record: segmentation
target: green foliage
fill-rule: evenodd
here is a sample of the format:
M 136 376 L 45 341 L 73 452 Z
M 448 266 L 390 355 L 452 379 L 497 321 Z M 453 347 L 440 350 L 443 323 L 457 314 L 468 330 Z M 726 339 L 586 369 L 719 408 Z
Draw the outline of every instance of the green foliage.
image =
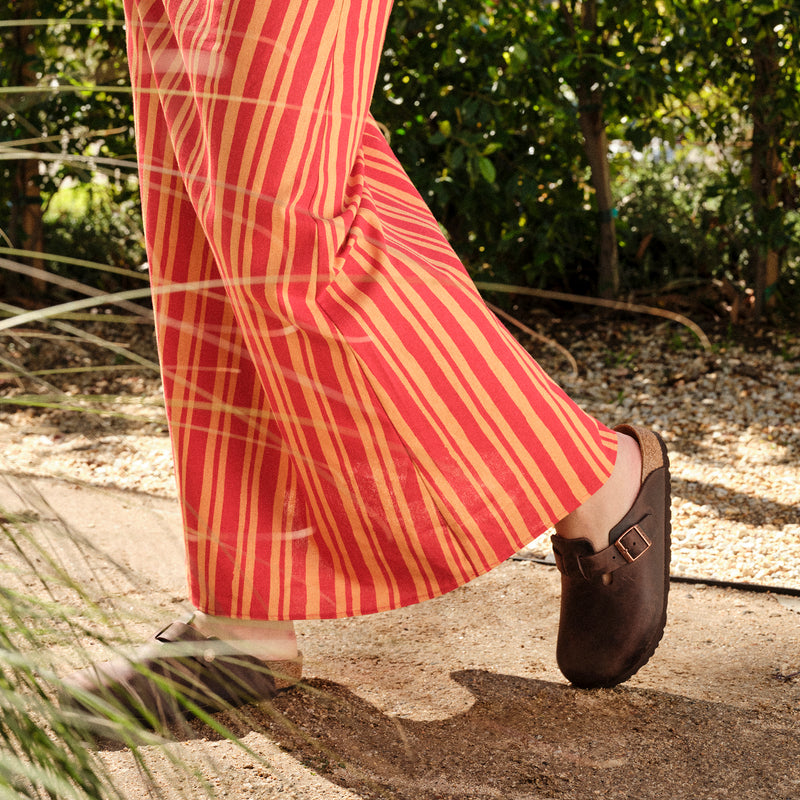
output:
M 2 29 L 2 56 L 0 60 L 0 86 L 7 88 L 0 101 L 0 134 L 7 145 L 22 140 L 39 147 L 50 166 L 42 176 L 42 189 L 53 191 L 66 174 L 85 179 L 95 169 L 87 158 L 119 153 L 132 158 L 132 118 L 121 4 L 115 0 L 79 0 L 69 3 L 58 0 L 43 2 L 4 0 L 0 5 L 0 20 L 17 23 Z M 89 24 L 86 19 L 97 19 L 97 23 Z
M 476 278 L 589 292 L 594 291 L 598 222 L 578 120 L 582 102 L 599 103 L 607 135 L 623 153 L 647 152 L 654 138 L 675 145 L 680 158 L 670 164 L 615 157 L 612 167 L 624 288 L 653 288 L 684 279 L 699 281 L 715 277 L 753 284 L 759 253 L 765 248 L 779 249 L 786 279 L 798 271 L 797 204 L 800 155 L 799 2 L 788 0 L 736 4 L 688 0 L 653 5 L 629 2 L 537 4 L 453 1 L 435 4 L 402 0 L 396 6 L 387 39 L 383 74 L 373 106 L 374 115 L 388 127 L 394 149 Z M 770 142 L 782 164 L 774 193 L 760 198 L 752 166 L 765 118 L 774 128 Z M 755 65 L 768 44 L 777 64 L 766 89 L 757 85 Z M 757 103 L 759 92 L 766 94 L 770 115 Z
M 392 146 L 476 278 L 591 293 L 595 289 L 598 221 L 578 119 L 580 86 L 588 71 L 604 89 L 608 130 L 640 147 L 655 135 L 674 137 L 672 122 L 654 111 L 670 90 L 672 81 L 667 61 L 669 38 L 664 17 L 629 2 L 604 5 L 604 14 L 619 26 L 601 28 L 601 35 L 582 29 L 564 4 L 488 3 L 477 4 L 460 0 L 435 5 L 403 0 L 396 5 L 387 39 L 382 83 L 373 104 L 373 114 L 390 129 Z
M 781 260 L 785 278 L 798 271 L 797 211 L 800 195 L 797 166 L 800 161 L 800 3 L 796 0 L 756 0 L 732 5 L 715 0 L 684 0 L 678 18 L 687 76 L 687 87 L 694 86 L 686 127 L 696 135 L 706 135 L 731 159 L 731 176 L 737 178 L 737 198 L 743 209 L 740 220 L 744 230 L 749 267 L 745 279 L 756 288 L 756 304 L 759 309 L 768 301 L 778 274 L 769 274 L 769 255 Z
M 713 152 L 695 147 L 674 150 L 667 146 L 649 148 L 635 159 L 628 153 L 616 159 L 618 180 L 616 186 L 619 197 L 619 232 L 624 289 L 654 291 L 667 285 L 684 282 L 691 285 L 710 282 L 714 278 L 740 279 L 746 259 L 746 233 L 741 220 L 742 210 L 723 167 Z
M 97 159 L 126 158 L 132 165 L 134 157 L 132 115 L 121 4 L 116 0 L 79 0 L 67 3 L 62 0 L 0 0 L 0 28 L 0 140 L 3 144 L 4 158 L 0 163 L 0 195 L 5 201 L 0 207 L 0 228 L 7 243 L 27 247 L 20 221 L 26 203 L 42 203 L 42 197 L 53 195 L 66 177 L 89 183 L 99 172 L 106 172 L 111 180 L 120 184 L 123 175 L 117 169 L 106 170 Z M 19 183 L 18 171 L 24 162 L 39 162 L 33 176 L 38 185 L 39 198 L 32 191 L 24 192 Z
M 439 4 L 402 0 L 395 7 L 387 39 L 382 74 L 372 112 L 390 130 L 392 146 L 469 267 L 480 278 L 538 285 L 577 283 L 582 268 L 591 269 L 593 215 L 586 209 L 588 194 L 580 161 L 580 144 L 565 131 L 572 123 L 562 104 L 553 101 L 552 72 L 545 67 L 543 47 L 536 45 L 542 20 L 524 3 L 476 4 L 462 0 Z
M 138 269 L 147 262 L 144 250 L 140 204 L 134 187 L 109 183 L 80 183 L 73 187 L 63 188 L 48 201 L 45 217 L 47 254 L 59 256 L 78 257 L 98 264 L 127 269 Z M 99 269 L 94 270 L 62 265 L 55 261 L 49 269 L 108 292 L 141 287 L 141 281 L 121 278 L 119 274 Z
M 612 158 L 612 182 L 624 290 L 721 276 L 753 286 L 764 251 L 780 253 L 783 292 L 797 283 L 800 138 L 800 0 L 751 0 L 737 5 L 716 0 L 668 0 L 662 3 L 552 1 L 547 3 L 398 0 L 391 19 L 372 112 L 389 132 L 392 146 L 476 279 L 592 293 L 596 288 L 600 217 L 580 121 L 585 102 L 597 103 L 606 135 L 616 151 L 646 153 L 655 137 L 685 154 L 671 166 L 623 157 Z M 127 182 L 133 157 L 132 126 L 120 1 L 0 0 L 0 20 L 17 20 L 16 26 L 0 28 L 0 141 L 29 158 L 41 158 L 38 179 L 45 204 L 67 178 L 92 186 L 103 171 L 114 190 L 97 198 L 86 215 L 47 210 L 46 249 L 115 265 L 135 267 L 143 261 L 133 189 Z M 0 160 L 0 231 L 17 242 L 20 199 L 12 160 Z M 775 154 L 779 167 L 763 177 L 759 171 L 764 152 Z M 46 18 L 63 20 L 57 25 L 30 24 Z M 89 16 L 104 22 L 83 24 Z

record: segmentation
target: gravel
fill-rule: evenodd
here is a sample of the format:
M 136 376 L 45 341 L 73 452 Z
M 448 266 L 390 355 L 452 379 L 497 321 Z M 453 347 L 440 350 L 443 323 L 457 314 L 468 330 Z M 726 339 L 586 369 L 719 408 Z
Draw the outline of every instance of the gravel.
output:
M 712 335 L 712 350 L 703 351 L 693 334 L 677 325 L 644 318 L 628 320 L 589 316 L 564 320 L 541 313 L 532 325 L 540 334 L 567 348 L 579 365 L 576 375 L 561 353 L 540 341 L 530 344 L 540 362 L 582 406 L 609 425 L 630 421 L 661 431 L 670 449 L 673 480 L 674 575 L 800 589 L 800 337 L 793 333 L 765 333 L 737 343 L 723 335 Z M 54 477 L 174 498 L 172 463 L 158 380 L 152 374 L 109 370 L 101 380 L 89 374 L 58 384 L 59 396 L 36 379 L 5 376 L 0 392 L 6 400 L 19 402 L 0 412 L 0 462 L 4 471 Z M 20 345 L 24 331 L 0 347 L 0 357 L 30 369 L 41 368 Z M 64 362 L 64 348 L 54 354 L 37 341 L 37 357 L 49 362 Z M 550 553 L 546 536 L 525 549 L 525 554 L 543 558 Z M 71 343 L 70 359 L 85 362 L 94 356 L 79 344 Z M 24 398 L 34 392 L 52 407 L 32 408 L 24 405 Z

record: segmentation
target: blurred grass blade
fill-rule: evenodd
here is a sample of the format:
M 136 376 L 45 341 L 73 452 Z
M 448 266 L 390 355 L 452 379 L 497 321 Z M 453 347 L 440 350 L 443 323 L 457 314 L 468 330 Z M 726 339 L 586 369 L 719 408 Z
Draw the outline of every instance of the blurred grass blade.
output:
M 75 266 L 136 279 L 142 281 L 149 281 L 149 274 L 145 271 L 137 271 L 118 267 L 98 262 L 62 255 L 46 253 L 10 247 L 0 247 L 0 256 L 11 256 L 21 258 L 33 258 L 69 266 Z

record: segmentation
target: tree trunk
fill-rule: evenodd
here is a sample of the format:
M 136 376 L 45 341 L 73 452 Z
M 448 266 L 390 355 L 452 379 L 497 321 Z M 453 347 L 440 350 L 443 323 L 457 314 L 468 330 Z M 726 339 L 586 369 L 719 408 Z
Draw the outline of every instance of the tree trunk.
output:
M 608 141 L 605 126 L 604 115 L 602 77 L 592 63 L 584 61 L 581 67 L 576 92 L 578 103 L 579 122 L 584 141 L 584 146 L 591 173 L 591 182 L 597 198 L 599 229 L 598 278 L 598 292 L 601 297 L 608 298 L 617 296 L 619 292 L 619 270 L 615 220 L 615 207 L 611 184 L 610 168 L 608 158 Z M 590 0 L 581 4 L 581 28 L 592 33 L 597 39 L 597 0 Z
M 778 144 L 782 123 L 781 115 L 774 110 L 777 106 L 772 97 L 779 71 L 776 41 L 771 31 L 756 41 L 753 50 L 754 75 L 752 112 L 753 134 L 750 157 L 751 161 L 751 188 L 753 196 L 755 222 L 764 232 L 764 238 L 757 242 L 754 261 L 755 316 L 759 317 L 775 305 L 774 291 L 780 275 L 780 253 L 774 242 L 774 214 L 778 204 L 778 183 L 781 172 Z
M 39 253 L 44 253 L 44 233 L 42 199 L 39 187 L 39 159 L 26 159 L 17 163 L 15 171 L 15 195 L 11 200 L 12 205 L 11 218 L 12 224 L 10 234 L 15 247 Z M 18 56 L 14 71 L 14 78 L 18 86 L 35 86 L 37 82 L 35 72 L 31 65 L 37 54 L 34 28 L 30 26 L 20 26 L 16 29 L 17 49 Z M 36 4 L 30 0 L 19 3 L 17 11 L 21 18 L 32 18 Z M 25 260 L 31 265 L 41 269 L 45 266 L 44 259 L 32 257 Z M 41 291 L 46 285 L 40 281 L 35 283 L 37 290 Z
M 38 253 L 44 253 L 44 236 L 42 199 L 38 184 L 39 168 L 39 161 L 33 158 L 18 162 L 15 177 L 16 196 L 13 217 L 17 223 L 14 232 L 15 246 Z M 43 268 L 44 262 L 42 258 L 31 257 L 27 260 L 32 266 Z
M 584 139 L 584 146 L 591 172 L 591 181 L 596 194 L 598 209 L 599 236 L 598 275 L 598 291 L 601 297 L 615 297 L 619 291 L 619 278 L 618 255 L 614 211 L 614 200 L 611 188 L 610 169 L 608 159 L 608 142 L 602 115 L 602 94 L 599 90 L 586 92 L 582 88 L 578 93 L 581 109 L 579 113 L 580 126 Z

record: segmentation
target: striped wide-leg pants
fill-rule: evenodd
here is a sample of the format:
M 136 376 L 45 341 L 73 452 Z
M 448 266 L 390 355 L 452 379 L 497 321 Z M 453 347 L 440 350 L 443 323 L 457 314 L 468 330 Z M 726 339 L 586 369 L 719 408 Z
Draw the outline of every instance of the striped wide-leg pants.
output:
M 574 405 L 486 309 L 477 292 L 368 113 L 391 0 L 126 0 L 143 203 L 165 395 L 185 529 L 189 580 L 193 603 L 207 613 L 249 619 L 329 618 L 382 611 L 440 595 L 492 568 L 583 502 L 607 480 L 617 452 L 614 434 Z

